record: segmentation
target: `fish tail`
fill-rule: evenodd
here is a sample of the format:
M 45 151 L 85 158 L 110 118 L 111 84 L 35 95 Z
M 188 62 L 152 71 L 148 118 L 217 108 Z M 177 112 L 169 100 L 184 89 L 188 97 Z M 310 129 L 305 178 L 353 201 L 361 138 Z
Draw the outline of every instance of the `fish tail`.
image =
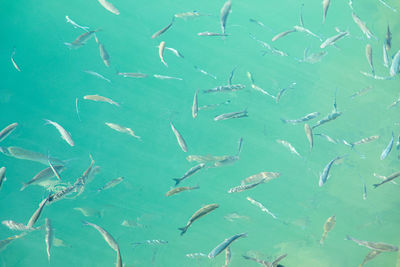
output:
M 197 186 L 192 187 L 192 189 L 200 189 L 199 185 L 195 185 Z
M 90 224 L 89 222 L 83 220 L 81 221 L 84 226 L 86 226 Z
M 187 230 L 189 226 L 184 226 L 186 227 L 179 228 L 177 229 L 181 231 L 180 235 L 182 236 Z
M 380 184 L 373 184 L 374 188 L 374 189 L 378 187 Z
M 176 182 L 175 185 L 176 187 L 181 181 L 181 180 L 177 178 L 172 179 Z
M 283 123 L 287 123 L 287 121 L 286 120 L 281 118 L 281 120 Z
M 348 235 L 347 234 L 345 240 L 352 240 L 352 238 Z
M 22 191 L 29 185 L 27 183 L 23 183 L 21 188 L 20 191 Z
M 51 123 L 51 121 L 47 119 L 42 119 L 45 121 L 44 125 L 52 124 Z

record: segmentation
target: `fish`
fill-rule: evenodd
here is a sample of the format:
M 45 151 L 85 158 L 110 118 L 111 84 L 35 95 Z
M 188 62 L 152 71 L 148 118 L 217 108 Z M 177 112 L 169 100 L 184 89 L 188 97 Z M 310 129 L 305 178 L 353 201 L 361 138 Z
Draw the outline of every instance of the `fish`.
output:
M 303 26 L 300 26 L 297 25 L 293 26 L 294 30 L 296 30 L 298 32 L 303 32 L 314 37 L 315 37 L 321 41 L 322 41 L 321 37 L 320 37 L 312 32 L 308 29 Z
M 392 36 L 389 25 L 387 25 L 387 29 L 385 37 L 385 47 L 388 52 L 391 48 L 391 44 Z
M 257 258 L 244 255 L 242 255 L 244 259 L 254 261 L 264 266 L 271 267 L 283 267 L 282 265 L 278 264 L 279 262 L 280 261 L 288 255 L 286 254 L 284 254 L 278 257 L 272 262 L 267 261 L 265 260 L 261 260 Z
M 235 193 L 240 192 L 251 189 L 265 182 L 265 180 L 264 179 L 255 183 L 249 184 L 242 184 L 238 186 L 232 188 L 228 190 L 228 193 Z
M 122 262 L 122 259 L 121 254 L 119 248 L 117 250 L 117 254 L 116 267 L 122 267 L 124 266 Z
M 295 29 L 291 29 L 280 33 L 276 35 L 272 38 L 272 42 L 273 42 L 291 33 L 296 32 L 298 31 Z
M 23 185 L 20 190 L 21 191 L 22 191 L 27 187 L 33 184 L 36 184 L 54 177 L 55 173 L 53 171 L 51 167 L 47 167 L 49 168 L 44 169 L 35 175 L 32 179 L 25 183 L 23 183 Z M 53 168 L 58 172 L 62 172 L 64 169 L 64 165 L 54 165 Z
M 364 246 L 370 249 L 375 250 L 382 252 L 394 252 L 398 251 L 398 247 L 393 245 L 381 242 L 374 242 L 359 240 L 347 235 L 346 238 L 346 240 L 350 240 L 362 246 Z
M 7 156 L 14 157 L 14 158 L 28 160 L 37 162 L 41 163 L 45 165 L 48 165 L 48 157 L 45 155 L 37 152 L 31 151 L 19 147 L 13 146 L 9 146 L 11 147 L 0 147 L 0 152 L 1 152 Z M 54 158 L 50 157 L 51 162 L 54 164 L 60 165 L 64 165 L 64 161 Z
M 176 138 L 179 145 L 183 152 L 187 152 L 188 151 L 187 146 L 187 145 L 184 139 L 180 133 L 174 126 L 171 121 L 170 124 L 170 125 L 173 132 Z
M 228 81 L 228 85 L 231 86 L 232 85 L 232 81 L 234 76 L 234 74 L 237 68 L 237 66 L 233 68 L 230 74 Z
M 122 76 L 126 78 L 128 77 L 133 78 L 145 78 L 149 75 L 146 74 L 140 73 L 132 73 L 124 72 L 120 73 L 122 72 L 117 72 L 117 76 L 118 75 Z
M 100 30 L 101 29 L 96 29 L 98 30 L 89 31 L 84 33 L 79 36 L 71 43 L 69 43 L 65 42 L 64 44 L 68 46 L 70 48 L 78 48 L 84 45 L 94 34 Z
M 241 183 L 242 185 L 250 183 L 257 183 L 258 181 L 262 181 L 265 183 L 280 176 L 280 173 L 278 172 L 263 172 L 253 175 L 250 176 L 241 181 Z
M 321 61 L 323 57 L 324 57 L 329 53 L 326 51 L 320 51 L 322 52 L 308 54 L 308 49 L 307 47 L 304 51 L 304 55 L 302 60 L 297 59 L 298 62 L 303 62 L 313 64 L 317 63 Z
M 88 100 L 103 102 L 105 102 L 116 106 L 119 107 L 120 105 L 116 102 L 106 97 L 101 96 L 96 94 L 97 95 L 87 95 L 83 97 L 83 99 Z
M 382 181 L 382 182 L 378 184 L 375 184 L 373 185 L 375 189 L 376 188 L 382 185 L 383 184 L 387 183 L 388 182 L 392 182 L 390 181 L 394 182 L 393 180 L 396 178 L 400 176 L 400 172 L 397 172 L 393 173 L 387 177 L 386 178 L 386 179 Z
M 388 54 L 387 50 L 385 46 L 385 43 L 383 46 L 383 65 L 387 68 L 389 68 L 391 64 L 390 63 L 389 55 Z
M 222 34 L 225 34 L 226 32 L 226 24 L 228 16 L 231 11 L 232 0 L 227 0 L 221 9 L 220 21 L 222 32 Z
M 350 98 L 353 99 L 358 96 L 364 95 L 365 94 L 371 90 L 372 90 L 373 87 L 372 86 L 369 86 L 365 87 L 356 92 L 352 95 L 351 94 Z
M 312 134 L 315 135 L 320 136 L 324 138 L 328 141 L 332 143 L 337 144 L 338 142 L 338 141 L 334 139 L 329 136 L 322 133 L 314 133 L 316 134 Z
M 326 123 L 330 121 L 332 121 L 336 119 L 343 114 L 341 113 L 343 112 L 339 112 L 334 110 L 335 111 L 333 111 L 325 117 L 316 123 L 317 124 L 311 127 L 313 129 Z
M 366 200 L 367 198 L 367 190 L 365 182 L 363 184 L 363 200 Z
M 3 129 L 0 132 L 0 142 L 2 141 L 8 136 L 18 127 L 18 123 L 13 123 L 7 126 Z
M 79 28 L 85 31 L 88 31 L 89 29 L 89 27 L 83 26 L 81 26 L 69 18 L 69 16 L 65 16 L 67 24 L 68 23 L 69 23 L 75 27 L 73 28 Z
M 37 230 L 40 228 L 35 228 L 26 226 L 25 224 L 16 222 L 12 220 L 4 220 L 3 219 L 2 224 L 11 230 L 16 231 L 26 231 Z
M 203 90 L 203 93 L 208 93 L 225 92 L 232 92 L 240 90 L 245 88 L 245 86 L 240 84 L 235 84 L 237 85 L 226 85 L 218 86 L 214 88 L 206 90 Z
M 254 84 L 252 84 L 251 87 L 257 91 L 261 92 L 262 93 L 271 97 L 271 98 L 276 99 L 276 97 L 272 95 L 265 90 Z M 279 101 L 280 100 L 276 101 L 279 102 Z
M 231 222 L 232 222 L 237 219 L 243 219 L 247 220 L 251 219 L 249 217 L 240 215 L 236 213 L 231 213 L 226 215 L 225 214 L 224 219 L 225 219 Z
M 152 35 L 152 39 L 154 39 L 166 32 L 173 24 L 174 22 L 175 16 L 173 16 L 171 21 L 167 26 L 156 32 Z
M 195 69 L 201 73 L 212 78 L 216 80 L 217 78 L 215 75 L 211 74 L 206 71 L 202 69 L 197 66 L 194 66 Z
M 69 132 L 68 132 L 60 125 L 56 122 L 46 119 L 44 119 L 46 123 L 46 124 L 50 124 L 54 126 L 59 132 L 61 135 L 62 139 L 64 139 L 69 145 L 73 147 L 75 144 Z
M 45 235 L 46 251 L 48 256 L 48 260 L 50 263 L 50 251 L 53 241 L 54 236 L 53 234 L 53 230 L 50 219 L 46 218 L 45 221 L 45 229 L 46 233 Z
M 124 179 L 124 177 L 120 177 L 116 178 L 108 182 L 103 186 L 96 191 L 98 192 L 103 191 L 113 187 L 117 185 L 123 181 Z
M 174 188 L 168 191 L 165 195 L 166 197 L 171 196 L 184 191 L 199 189 L 200 188 L 197 184 L 197 186 L 191 187 L 182 187 Z
M 381 253 L 383 252 L 376 250 L 371 250 L 365 257 L 363 261 L 359 266 L 360 267 L 364 266 L 367 262 L 373 259 Z
M 116 15 L 120 15 L 120 11 L 111 3 L 105 0 L 98 0 L 99 3 L 107 10 Z
M 329 178 L 329 173 L 331 168 L 335 161 L 336 161 L 343 158 L 342 156 L 337 156 L 326 165 L 323 171 L 320 175 L 319 183 L 319 187 L 322 187 L 326 182 Z
M 177 50 L 173 48 L 169 47 L 166 47 L 164 48 L 170 51 L 178 57 L 180 58 L 184 58 L 184 56 Z
M 339 40 L 348 35 L 349 35 L 349 32 L 345 31 L 346 32 L 341 32 L 336 35 L 333 36 L 326 39 L 320 46 L 321 49 L 325 48 L 329 46 L 333 45 Z
M 204 163 L 203 163 L 201 163 L 191 168 L 180 178 L 174 178 L 173 180 L 176 182 L 175 185 L 176 186 L 185 179 L 191 176 L 199 171 L 206 166 L 205 165 Z
M 211 212 L 219 207 L 219 205 L 217 204 L 209 204 L 205 206 L 204 206 L 195 212 L 188 221 L 186 225 L 187 226 L 185 226 L 181 228 L 177 228 L 181 231 L 181 235 L 183 235 L 194 222 L 204 216 Z
M 211 104 L 202 106 L 199 107 L 199 110 L 211 109 L 222 105 L 230 104 L 231 102 L 232 101 L 228 99 L 227 101 L 215 104 Z
M 230 247 L 228 246 L 226 250 L 224 251 L 226 252 L 225 255 L 225 262 L 223 267 L 228 267 L 231 261 L 232 255 Z
M 399 72 L 400 64 L 400 48 L 394 56 L 392 60 L 392 62 L 390 68 L 390 76 L 393 77 Z
M 329 217 L 325 223 L 323 228 L 324 230 L 324 231 L 321 238 L 320 243 L 321 245 L 324 244 L 324 241 L 327 236 L 328 232 L 332 230 L 334 227 L 336 223 L 336 216 L 334 215 L 330 217 Z
M 109 83 L 111 83 L 111 80 L 96 72 L 89 70 L 85 70 L 84 72 L 99 78 L 104 80 L 108 82 Z
M 245 198 L 252 204 L 260 208 L 261 210 L 261 211 L 265 212 L 270 215 L 275 219 L 277 219 L 276 215 L 271 212 L 264 206 L 260 203 L 250 197 Z
M 192 107 L 192 117 L 195 118 L 197 117 L 198 113 L 198 101 L 197 97 L 198 93 L 198 91 L 197 89 L 194 95 Z
M 366 47 L 366 57 L 371 69 L 372 75 L 375 75 L 375 72 L 372 59 L 372 49 L 370 44 L 367 44 Z
M 199 163 L 203 163 L 214 162 L 224 160 L 231 156 L 226 155 L 224 156 L 215 156 L 209 155 L 205 156 L 197 155 L 190 155 L 186 157 L 187 161 L 191 162 L 195 161 Z
M 291 152 L 292 153 L 300 157 L 302 156 L 296 151 L 296 150 L 288 141 L 277 139 L 277 141 L 276 139 L 277 143 L 281 144 L 290 150 Z
M 360 72 L 360 73 L 368 77 L 370 77 L 376 80 L 391 80 L 395 78 L 393 76 L 383 77 L 385 76 L 372 75 L 372 74 L 361 71 Z
M 352 146 L 363 144 L 369 143 L 378 139 L 379 139 L 379 136 L 375 135 L 373 136 L 367 137 L 355 142 L 350 144 Z
M 313 134 L 312 129 L 309 125 L 309 124 L 306 123 L 304 126 L 305 133 L 310 145 L 310 152 L 312 151 L 313 145 Z
M 207 32 L 200 32 L 196 34 L 199 36 L 228 36 L 228 34 L 224 33 L 218 33 L 206 31 Z
M 79 119 L 80 122 L 81 120 L 79 111 L 79 107 L 78 103 L 79 99 L 77 97 L 75 100 L 75 107 L 78 119 Z
M 117 252 L 119 251 L 119 247 L 117 242 L 115 240 L 106 230 L 101 227 L 97 225 L 86 221 L 82 221 L 83 225 L 87 225 L 92 227 L 96 229 L 102 236 L 111 248 Z
M 103 215 L 102 216 L 102 211 L 99 211 L 95 209 L 88 207 L 74 207 L 73 209 L 78 211 L 82 213 L 83 216 L 87 217 L 91 217 L 93 216 L 101 218 Z
M 1 188 L 3 183 L 7 180 L 5 175 L 6 171 L 6 166 L 5 168 L 4 166 L 0 168 L 0 190 Z
M 103 44 L 99 42 L 97 38 L 96 37 L 96 42 L 97 40 L 100 56 L 102 59 L 106 67 L 109 67 L 110 65 L 110 57 Z
M 9 237 L 3 240 L 0 240 L 0 251 L 4 250 L 9 244 L 15 240 L 16 240 L 25 236 L 26 234 L 27 236 L 27 232 L 25 232 L 21 233 L 21 234 Z
M 380 158 L 382 160 L 383 160 L 388 156 L 391 151 L 393 147 L 394 141 L 394 135 L 392 131 L 392 137 L 390 141 L 386 147 L 382 152 Z
M 366 36 L 369 40 L 372 36 L 375 39 L 377 39 L 367 27 L 365 22 L 364 22 L 353 12 L 352 11 L 352 16 L 355 23 L 358 25 L 361 30 Z
M 130 128 L 126 127 L 124 127 L 120 125 L 113 123 L 106 122 L 105 124 L 112 129 L 122 133 L 126 133 L 140 140 L 141 140 L 141 137 L 136 135 L 135 135 L 134 131 Z
M 295 124 L 308 121 L 315 118 L 320 115 L 320 112 L 312 112 L 298 119 L 287 120 L 285 119 L 281 119 L 282 122 L 287 123 Z
M 163 55 L 165 47 L 165 41 L 162 41 L 159 46 L 159 56 L 160 58 L 162 63 L 167 67 L 168 67 L 168 65 L 165 61 Z
M 220 254 L 221 252 L 231 245 L 231 243 L 238 239 L 243 237 L 247 237 L 249 235 L 246 233 L 240 233 L 242 234 L 237 234 L 224 240 L 223 242 L 218 245 L 212 250 L 210 252 L 208 255 L 208 258 L 212 259 L 213 258 Z
M 196 258 L 207 257 L 207 255 L 203 253 L 191 253 L 184 255 L 189 258 Z
M 21 70 L 17 63 L 16 62 L 14 58 L 16 51 L 16 47 L 14 47 L 12 53 L 11 52 L 11 56 L 10 58 L 13 65 L 15 69 L 19 72 L 21 72 Z
M 155 74 L 154 73 L 153 77 L 158 79 L 165 80 L 167 79 L 172 80 L 183 80 L 182 78 L 167 76 Z
M 34 224 L 36 223 L 40 216 L 45 206 L 49 200 L 49 196 L 48 196 L 40 202 L 38 209 L 34 212 L 27 224 L 28 229 L 29 228 L 33 228 Z
M 235 155 L 231 156 L 228 156 L 222 160 L 216 162 L 210 167 L 208 168 L 215 167 L 219 167 L 234 163 L 235 162 L 240 159 L 239 156 Z
M 135 245 L 139 245 L 144 244 L 153 245 L 157 245 L 168 244 L 168 241 L 163 240 L 159 239 L 156 239 L 152 240 L 146 240 L 142 242 L 135 242 L 130 244 Z
M 258 25 L 262 27 L 265 27 L 264 23 L 261 22 L 257 20 L 250 18 L 249 21 Z
M 382 0 L 377 0 L 384 5 L 386 7 L 392 10 L 393 12 L 397 13 L 397 10 L 394 8 L 390 6 L 385 2 Z
M 243 110 L 243 111 L 234 112 L 221 114 L 214 117 L 214 121 L 219 121 L 223 120 L 239 118 L 248 117 L 248 113 L 247 110 Z
M 322 1 L 323 9 L 323 18 L 322 23 L 324 23 L 326 19 L 327 14 L 330 4 L 330 0 L 324 0 Z
M 191 11 L 193 12 L 189 12 L 179 13 L 174 15 L 175 18 L 181 18 L 186 19 L 190 17 L 193 17 L 204 16 L 204 14 L 202 14 L 197 11 Z

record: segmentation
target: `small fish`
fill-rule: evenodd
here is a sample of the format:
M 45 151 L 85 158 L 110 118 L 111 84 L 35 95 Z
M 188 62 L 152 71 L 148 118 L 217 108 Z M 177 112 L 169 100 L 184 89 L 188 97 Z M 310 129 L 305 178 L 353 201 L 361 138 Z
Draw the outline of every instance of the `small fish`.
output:
M 17 64 L 14 58 L 16 51 L 16 47 L 14 47 L 12 53 L 11 52 L 11 56 L 10 58 L 12 63 L 14 67 L 17 71 L 21 72 L 21 70 L 19 66 Z
M 203 253 L 192 253 L 184 255 L 189 258 L 196 258 L 207 257 L 207 255 Z
M 241 158 L 238 157 L 240 156 L 235 155 L 233 156 L 228 156 L 225 158 L 221 160 L 216 162 L 211 166 L 209 168 L 215 167 L 219 167 L 227 165 L 232 164 Z
M 396 246 L 381 242 L 376 242 L 364 241 L 356 239 L 348 235 L 346 236 L 346 240 L 350 240 L 362 246 L 364 246 L 370 249 L 375 250 L 382 252 L 394 252 L 398 251 L 398 247 Z
M 161 75 L 155 74 L 154 73 L 153 77 L 161 80 L 184 80 L 181 78 L 174 77 Z
M 400 172 L 396 172 L 392 174 L 387 177 L 386 178 L 386 179 L 382 181 L 382 182 L 378 184 L 374 184 L 374 186 L 373 184 L 374 188 L 376 188 L 388 182 L 393 182 L 394 184 L 394 181 L 393 180 L 398 177 L 400 176 Z
M 368 87 L 363 88 L 358 91 L 349 97 L 352 99 L 356 98 L 355 97 L 363 95 L 370 91 L 373 87 L 372 86 L 368 86 Z
M 176 138 L 179 145 L 183 152 L 187 152 L 188 151 L 186 143 L 184 139 L 180 133 L 174 126 L 171 121 L 170 124 L 170 125 L 173 132 Z
M 380 158 L 382 160 L 383 160 L 388 156 L 391 151 L 393 147 L 394 141 L 394 135 L 392 131 L 392 137 L 390 141 L 386 147 L 382 152 Z
M 349 32 L 345 31 L 347 32 L 341 32 L 334 36 L 327 38 L 320 46 L 321 50 L 322 49 L 329 46 L 333 45 L 339 40 L 348 35 L 349 35 Z
M 197 184 L 197 186 L 191 187 L 182 187 L 174 188 L 168 191 L 165 195 L 166 197 L 171 196 L 184 191 L 199 189 L 200 188 Z
M 258 25 L 262 27 L 265 27 L 264 23 L 261 22 L 257 20 L 250 18 L 249 21 Z
M 119 15 L 120 13 L 120 11 L 111 3 L 105 0 L 98 0 L 99 3 L 107 10 L 116 15 Z
M 257 183 L 258 181 L 262 181 L 265 183 L 280 176 L 280 173 L 278 172 L 262 172 L 248 177 L 241 181 L 241 183 L 242 185 L 250 183 Z
M 75 27 L 73 28 L 79 28 L 85 31 L 88 31 L 89 29 L 89 27 L 81 26 L 69 18 L 69 16 L 65 16 L 67 24 L 68 23 L 69 23 Z
M 288 30 L 284 32 L 280 33 L 276 35 L 272 38 L 272 42 L 273 42 L 289 34 L 298 31 L 295 29 L 290 29 L 292 30 Z
M 48 256 L 48 260 L 50 263 L 50 251 L 53 241 L 54 236 L 53 235 L 53 231 L 50 219 L 46 218 L 45 221 L 45 229 L 46 233 L 45 235 L 46 251 Z
M 375 72 L 372 59 L 372 49 L 370 44 L 367 44 L 366 47 L 366 56 L 368 63 L 369 64 L 371 69 L 372 75 L 375 75 Z
M 397 10 L 394 8 L 390 6 L 385 2 L 382 0 L 377 0 L 384 5 L 386 7 L 392 10 L 393 12 L 397 13 Z
M 332 143 L 337 144 L 338 142 L 338 141 L 334 139 L 329 136 L 322 133 L 315 133 L 314 135 L 320 136 L 324 138 L 328 141 Z
M 210 259 L 215 257 L 228 247 L 232 244 L 231 243 L 238 239 L 243 237 L 247 237 L 249 235 L 246 233 L 240 233 L 242 234 L 237 234 L 231 237 L 226 239 L 212 250 L 210 252 L 208 255 L 208 259 L 209 257 Z
M 214 162 L 224 160 L 231 156 L 215 156 L 209 155 L 205 156 L 197 155 L 190 155 L 186 157 L 187 161 L 191 162 L 195 161 L 199 163 L 203 163 Z
M 272 95 L 265 90 L 254 84 L 252 84 L 251 87 L 257 91 L 258 91 L 264 94 L 269 96 L 274 99 L 276 99 L 276 97 Z M 279 102 L 279 100 L 276 101 Z M 280 95 L 279 96 L 280 98 Z
M 216 80 L 217 78 L 215 75 L 211 74 L 204 70 L 196 66 L 194 66 L 195 69 L 201 73 L 212 78 Z
M 168 241 L 157 239 L 153 240 L 146 240 L 142 242 L 138 242 L 130 243 L 135 246 L 143 244 L 153 245 L 157 245 L 168 244 Z
M 304 126 L 305 133 L 310 145 L 310 152 L 312 151 L 313 145 L 313 134 L 312 129 L 309 125 L 309 124 L 306 123 Z
M 198 111 L 198 101 L 197 97 L 198 93 L 198 91 L 197 89 L 194 95 L 192 107 L 192 117 L 195 118 L 197 117 Z
M 372 75 L 372 74 L 361 71 L 360 72 L 360 73 L 368 77 L 370 77 L 376 80 L 391 80 L 395 78 L 392 76 L 385 77 L 376 75 Z
M 50 124 L 54 126 L 57 129 L 61 135 L 62 139 L 64 139 L 70 146 L 74 146 L 75 145 L 69 132 L 68 132 L 60 125 L 56 122 L 46 119 L 44 119 L 46 123 L 46 124 Z
M 365 182 L 363 184 L 363 200 L 366 200 L 367 198 L 367 190 Z
M 35 228 L 26 226 L 25 224 L 16 222 L 12 220 L 4 220 L 3 219 L 2 224 L 8 228 L 13 231 L 28 231 L 37 230 L 40 228 Z
M 264 206 L 260 203 L 250 197 L 245 198 L 252 204 L 260 208 L 261 210 L 261 211 L 265 212 L 270 215 L 275 219 L 277 219 L 276 215 L 275 215 L 271 212 Z
M 105 102 L 116 106 L 119 107 L 120 105 L 116 102 L 106 97 L 105 97 L 98 95 L 87 95 L 83 97 L 83 99 L 88 100 L 103 102 Z
M 172 179 L 176 182 L 175 186 L 176 186 L 185 179 L 191 176 L 199 171 L 206 166 L 205 165 L 204 163 L 203 163 L 201 163 L 191 168 L 180 178 L 176 178 Z
M 185 57 L 177 50 L 173 48 L 167 47 L 164 48 L 170 51 L 178 57 L 183 58 Z
M 130 128 L 126 127 L 124 127 L 120 125 L 113 123 L 106 122 L 105 124 L 112 129 L 122 133 L 126 133 L 132 136 L 141 140 L 141 137 L 136 135 L 135 135 L 134 131 Z
M 160 58 L 162 63 L 167 67 L 168 67 L 168 65 L 165 61 L 163 55 L 165 47 L 165 41 L 162 41 L 159 46 L 159 56 Z
M 381 253 L 383 252 L 376 250 L 371 250 L 365 257 L 363 261 L 359 266 L 360 267 L 364 266 L 367 262 L 373 259 Z
M 206 90 L 203 90 L 203 93 L 208 93 L 225 92 L 232 92 L 240 90 L 245 88 L 245 86 L 241 84 L 236 84 L 232 85 L 226 85 L 218 86 L 214 88 Z
M 81 121 L 79 110 L 79 106 L 78 103 L 79 99 L 77 98 L 76 97 L 75 103 L 75 107 L 76 111 L 79 121 Z
M 2 141 L 9 135 L 18 127 L 18 123 L 13 123 L 9 125 L 2 130 L 0 132 L 0 142 Z
M 225 251 L 226 252 L 225 255 L 225 263 L 223 267 L 228 267 L 231 261 L 231 257 L 232 257 L 230 246 L 229 248 L 229 245 Z
M 154 39 L 166 32 L 173 24 L 175 17 L 173 17 L 171 21 L 167 26 L 156 32 L 152 35 L 152 39 Z
M 133 78 L 146 78 L 147 76 L 147 74 L 139 73 L 132 73 L 124 72 L 120 73 L 122 72 L 117 72 L 117 75 L 124 76 L 122 77 L 128 78 L 126 77 Z
M 232 188 L 228 190 L 228 193 L 234 193 L 243 192 L 243 191 L 251 189 L 265 182 L 265 180 L 261 180 L 255 183 L 249 184 L 242 184 L 238 186 Z
M 385 46 L 385 43 L 383 46 L 383 65 L 387 68 L 389 68 L 391 64 L 390 63 L 389 55 L 388 54 L 387 50 Z
M 335 161 L 336 161 L 343 158 L 344 157 L 338 156 L 329 162 L 325 167 L 323 171 L 320 175 L 319 183 L 319 187 L 322 187 L 326 182 L 329 178 L 329 173 L 331 168 Z
M 324 230 L 324 231 L 321 238 L 320 242 L 321 246 L 323 244 L 325 239 L 327 236 L 328 232 L 332 230 L 335 225 L 336 221 L 336 216 L 334 215 L 330 217 L 329 217 L 325 223 L 323 228 Z
M 389 51 L 391 48 L 391 44 L 392 36 L 389 25 L 387 25 L 387 29 L 385 37 L 385 46 L 387 51 Z
M 99 42 L 97 38 L 96 37 L 96 42 L 97 40 L 100 56 L 102 59 L 106 67 L 109 67 L 110 65 L 110 57 L 103 44 Z
M 231 11 L 232 0 L 228 0 L 223 6 L 221 9 L 220 22 L 221 24 L 222 34 L 225 34 L 226 32 L 226 24 L 228 16 Z
M 312 32 L 308 29 L 303 26 L 301 26 L 295 25 L 294 28 L 297 32 L 303 32 L 314 37 L 315 37 L 321 41 L 323 40 L 317 35 Z
M 205 105 L 198 108 L 200 110 L 211 109 L 222 105 L 226 105 L 231 103 L 231 100 L 228 99 L 227 101 L 221 103 L 213 104 Z
M 322 52 L 308 54 L 308 49 L 307 47 L 304 51 L 304 55 L 302 60 L 297 59 L 297 61 L 302 62 L 313 64 L 317 63 L 321 61 L 323 57 L 324 57 L 329 53 L 326 51 L 320 51 Z
M 28 160 L 37 162 L 41 163 L 45 165 L 48 165 L 48 158 L 46 155 L 36 152 L 27 150 L 19 147 L 11 146 L 9 147 L 0 147 L 0 152 L 1 152 L 7 156 L 14 157 L 14 158 Z M 53 164 L 64 165 L 64 161 L 54 158 L 50 158 L 50 159 Z
M 186 19 L 192 17 L 204 16 L 204 14 L 202 14 L 197 11 L 193 11 L 191 12 L 187 12 L 176 14 L 173 16 L 176 18 L 181 18 Z
M 85 70 L 84 72 L 99 78 L 104 80 L 110 83 L 111 83 L 111 80 L 110 80 L 106 78 L 102 75 L 96 72 L 88 70 Z
M 330 0 L 324 0 L 322 1 L 323 9 L 323 18 L 322 23 L 324 23 L 326 19 L 327 14 L 330 4 Z
M 325 117 L 316 123 L 316 125 L 312 126 L 312 130 L 313 129 L 326 123 L 330 121 L 332 121 L 336 119 L 337 118 L 342 115 L 342 112 L 338 112 L 334 110 L 335 111 L 333 111 Z
M 288 142 L 287 141 L 278 139 L 277 141 L 276 139 L 277 143 L 281 144 L 290 150 L 291 152 L 292 153 L 300 157 L 301 157 L 301 156 L 292 145 Z
M 103 191 L 108 189 L 114 187 L 120 183 L 124 180 L 124 177 L 120 177 L 116 178 L 108 182 L 103 186 L 96 191 L 98 192 Z
M 6 166 L 5 168 L 4 166 L 0 168 L 0 190 L 1 188 L 3 183 L 7 180 L 5 176 L 6 170 Z
M 400 49 L 399 49 L 392 59 L 392 63 L 390 67 L 390 76 L 393 77 L 399 72 L 400 64 Z
M 96 217 L 101 218 L 103 216 L 102 211 L 99 211 L 95 209 L 88 207 L 77 207 L 73 208 L 73 209 L 78 211 L 82 213 L 83 216 L 88 217 Z
M 23 184 L 22 188 L 19 190 L 22 191 L 27 187 L 30 185 L 35 184 L 37 184 L 45 180 L 47 180 L 51 178 L 55 175 L 51 167 L 49 167 L 45 169 L 36 174 L 31 180 Z M 54 165 L 53 168 L 58 172 L 62 172 L 64 168 L 64 166 L 62 165 Z
M 0 240 L 0 251 L 4 250 L 11 242 L 20 238 L 24 237 L 24 236 L 28 233 L 25 232 L 21 233 L 21 234 L 9 237 L 3 240 Z
M 230 74 L 228 81 L 228 85 L 231 86 L 232 85 L 232 81 L 234 76 L 234 74 L 237 68 L 237 66 L 234 68 L 233 69 Z
M 308 121 L 315 118 L 320 115 L 320 112 L 312 112 L 298 119 L 289 120 L 281 119 L 283 123 L 290 123 L 295 124 Z
M 27 224 L 28 229 L 29 228 L 33 228 L 34 225 L 39 218 L 42 212 L 44 207 L 47 203 L 49 199 L 49 197 L 48 197 L 44 199 L 43 199 L 39 205 L 38 209 L 34 212 L 29 221 Z
M 196 34 L 199 36 L 228 36 L 228 34 L 224 33 L 219 33 L 211 32 L 205 31 L 207 32 L 200 32 Z
M 375 135 L 373 136 L 367 137 L 353 143 L 350 144 L 353 146 L 363 144 L 369 143 L 378 139 L 379 139 L 379 136 Z
M 99 29 L 98 30 L 90 31 L 84 33 L 79 36 L 71 43 L 63 43 L 66 45 L 70 48 L 78 48 L 84 45 Z
M 217 204 L 210 204 L 205 206 L 204 206 L 194 213 L 191 217 L 187 223 L 185 227 L 179 228 L 177 228 L 181 231 L 181 235 L 183 235 L 192 224 L 197 220 L 206 215 L 214 210 L 220 206 Z
M 86 221 L 82 221 L 83 225 L 87 225 L 92 227 L 96 229 L 103 237 L 105 241 L 109 244 L 110 247 L 116 251 L 119 251 L 119 247 L 117 243 L 113 237 L 104 229 L 101 227 L 97 225 Z
M 361 30 L 366 36 L 369 40 L 372 37 L 376 39 L 377 39 L 367 27 L 365 22 L 363 22 L 353 11 L 352 15 L 354 22 L 358 25 Z
M 248 113 L 247 110 L 243 110 L 243 111 L 227 113 L 219 115 L 214 117 L 214 121 L 218 121 L 222 120 L 233 119 L 237 118 L 248 117 Z
M 119 248 L 117 250 L 117 254 L 116 267 L 122 267 L 124 266 L 122 262 L 122 259 Z

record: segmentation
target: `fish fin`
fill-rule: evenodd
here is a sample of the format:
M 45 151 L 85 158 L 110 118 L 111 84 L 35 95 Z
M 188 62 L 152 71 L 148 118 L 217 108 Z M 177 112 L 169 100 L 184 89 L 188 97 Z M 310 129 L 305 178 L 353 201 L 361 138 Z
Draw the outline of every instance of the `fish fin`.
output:
M 182 181 L 178 178 L 177 178 L 172 179 L 176 182 L 175 185 L 176 186 Z
M 179 228 L 177 229 L 181 231 L 180 235 L 182 236 L 187 230 L 188 228 L 188 226 L 184 226 L 186 227 Z

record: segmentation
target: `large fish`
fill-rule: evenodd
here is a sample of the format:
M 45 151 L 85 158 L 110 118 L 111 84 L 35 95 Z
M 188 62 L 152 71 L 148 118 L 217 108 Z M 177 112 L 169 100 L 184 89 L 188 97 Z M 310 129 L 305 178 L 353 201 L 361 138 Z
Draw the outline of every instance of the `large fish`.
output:
M 181 235 L 183 235 L 192 224 L 197 220 L 214 210 L 220 206 L 217 204 L 210 204 L 205 206 L 204 206 L 200 209 L 194 213 L 188 221 L 185 227 L 179 228 L 177 228 L 181 231 Z
M 18 123 L 13 123 L 9 125 L 2 130 L 0 132 L 0 142 L 2 141 L 16 129 L 18 125 Z
M 237 234 L 231 237 L 226 239 L 216 247 L 208 254 L 208 258 L 210 258 L 210 259 L 215 257 L 228 247 L 232 244 L 231 243 L 238 239 L 242 237 L 247 237 L 247 233 L 240 233 L 242 234 Z
M 11 146 L 9 147 L 0 147 L 0 152 L 1 152 L 7 156 L 12 157 L 19 159 L 34 161 L 47 165 L 48 165 L 49 158 L 53 164 L 61 165 L 65 165 L 63 161 L 52 157 L 48 158 L 48 156 L 37 152 L 27 150 L 19 147 Z
M 83 225 L 87 225 L 92 227 L 96 229 L 102 236 L 111 248 L 117 252 L 119 251 L 119 247 L 117 243 L 113 237 L 104 229 L 101 227 L 97 225 L 86 221 L 82 221 Z
M 43 119 L 45 120 L 47 124 L 51 124 L 52 125 L 58 130 L 61 135 L 62 139 L 64 139 L 70 146 L 74 146 L 75 145 L 73 140 L 69 132 L 68 132 L 60 125 L 56 122 L 47 119 Z
M 365 22 L 363 22 L 353 11 L 352 15 L 354 22 L 358 25 L 361 30 L 366 36 L 369 40 L 372 37 L 376 39 L 377 39 L 367 27 Z
M 45 197 L 47 198 L 43 199 L 39 205 L 38 209 L 34 212 L 27 224 L 28 229 L 29 228 L 33 228 L 34 225 L 39 218 L 43 210 L 49 199 L 49 197 Z
M 36 184 L 54 177 L 55 174 L 52 168 L 50 167 L 49 167 L 45 169 L 36 174 L 32 179 L 25 183 L 23 183 L 23 185 L 20 190 L 21 191 L 22 191 L 27 187 L 32 184 Z M 63 171 L 64 167 L 63 165 L 54 165 L 53 167 L 56 171 L 58 173 Z

